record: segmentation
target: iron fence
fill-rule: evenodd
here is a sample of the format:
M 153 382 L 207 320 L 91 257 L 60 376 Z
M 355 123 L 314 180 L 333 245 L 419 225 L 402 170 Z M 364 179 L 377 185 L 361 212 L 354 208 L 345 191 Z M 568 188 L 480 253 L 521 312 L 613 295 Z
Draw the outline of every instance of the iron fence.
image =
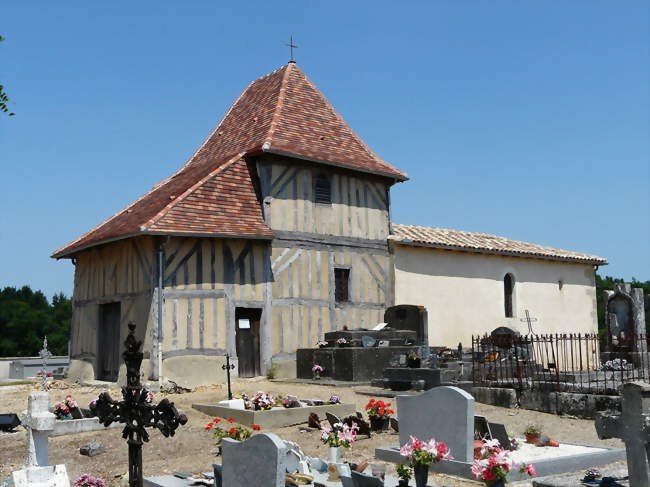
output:
M 647 352 L 649 339 L 644 335 L 615 338 L 594 334 L 498 335 L 472 336 L 472 375 L 474 386 L 505 387 L 520 389 L 536 389 L 561 392 L 579 392 L 597 394 L 617 395 L 620 384 L 632 381 L 650 381 L 650 362 Z

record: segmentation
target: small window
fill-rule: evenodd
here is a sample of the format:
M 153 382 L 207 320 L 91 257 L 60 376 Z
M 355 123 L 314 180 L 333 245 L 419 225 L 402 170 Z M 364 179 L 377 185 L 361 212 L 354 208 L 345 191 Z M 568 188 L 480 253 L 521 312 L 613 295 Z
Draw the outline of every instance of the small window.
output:
M 504 278 L 504 292 L 505 314 L 506 317 L 513 317 L 513 295 L 515 282 L 513 274 L 507 273 Z
M 337 303 L 349 301 L 349 285 L 350 269 L 337 268 L 334 270 L 335 284 L 335 300 Z
M 331 197 L 331 181 L 329 177 L 322 174 L 316 176 L 314 185 L 315 201 L 317 203 L 331 205 L 332 200 Z

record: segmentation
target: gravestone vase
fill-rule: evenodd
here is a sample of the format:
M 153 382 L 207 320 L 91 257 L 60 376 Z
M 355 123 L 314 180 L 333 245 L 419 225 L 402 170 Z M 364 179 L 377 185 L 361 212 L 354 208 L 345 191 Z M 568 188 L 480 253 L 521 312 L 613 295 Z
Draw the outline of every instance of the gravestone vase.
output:
M 418 464 L 413 467 L 415 483 L 416 483 L 416 487 L 426 487 L 428 478 L 429 465 L 424 465 Z
M 390 422 L 390 418 L 384 417 L 380 417 L 370 416 L 370 423 L 372 431 L 387 431 L 389 427 Z
M 328 463 L 333 464 L 341 463 L 340 462 L 340 447 L 329 447 L 329 454 Z
M 316 380 L 320 380 L 321 378 L 320 372 L 318 371 L 314 371 L 313 375 L 313 379 Z

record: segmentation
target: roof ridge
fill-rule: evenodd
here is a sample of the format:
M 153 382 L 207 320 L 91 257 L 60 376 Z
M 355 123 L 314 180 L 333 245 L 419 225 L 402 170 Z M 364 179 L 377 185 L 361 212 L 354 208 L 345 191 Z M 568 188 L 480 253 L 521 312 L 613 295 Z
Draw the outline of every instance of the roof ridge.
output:
M 263 142 L 262 146 L 267 149 L 271 147 L 273 134 L 276 128 L 284 102 L 287 81 L 292 68 L 296 63 L 289 63 L 284 67 L 286 68 L 282 78 L 278 95 L 278 98 L 271 121 L 269 125 L 269 130 Z
M 184 168 L 192 163 L 198 154 L 219 130 L 221 126 L 244 95 L 254 84 L 266 78 L 271 76 L 281 70 L 284 66 L 284 65 L 271 72 L 259 77 L 248 84 L 240 93 L 230 106 L 217 125 L 208 135 L 200 146 L 195 150 L 187 161 L 180 168 L 177 173 Z
M 312 87 L 319 97 L 321 97 L 327 107 L 338 120 L 348 131 L 351 136 L 357 141 L 370 157 L 380 164 L 396 170 L 408 178 L 408 174 L 405 172 L 395 168 L 372 151 L 368 145 L 363 140 L 345 120 L 329 101 L 325 95 L 311 80 L 306 74 L 305 72 L 298 68 L 299 72 L 304 76 L 306 82 Z
M 241 159 L 244 156 L 245 152 L 241 152 L 227 159 L 225 163 L 220 164 L 217 168 L 209 173 L 193 185 L 184 191 L 180 196 L 175 198 L 155 215 L 146 222 L 140 226 L 140 231 L 145 231 L 149 227 L 154 225 L 170 210 L 186 198 L 207 181 Z

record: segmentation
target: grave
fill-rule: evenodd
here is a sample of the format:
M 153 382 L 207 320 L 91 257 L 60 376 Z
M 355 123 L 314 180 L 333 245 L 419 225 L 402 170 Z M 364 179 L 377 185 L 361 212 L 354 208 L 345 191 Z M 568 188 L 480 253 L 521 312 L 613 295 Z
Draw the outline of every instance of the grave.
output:
M 621 413 L 611 412 L 599 413 L 596 418 L 595 425 L 598 436 L 602 439 L 613 438 L 620 438 L 625 442 L 630 485 L 650 485 L 650 384 L 639 382 L 624 383 L 620 388 L 622 399 Z
M 411 435 L 425 441 L 434 438 L 447 443 L 454 459 L 432 465 L 430 471 L 455 475 L 466 478 L 472 478 L 471 469 L 475 428 L 474 400 L 471 395 L 459 388 L 448 386 L 441 386 L 417 395 L 399 395 L 396 402 L 397 412 L 400 419 L 399 430 L 400 444 L 392 447 L 377 448 L 374 453 L 378 459 L 401 464 L 403 460 L 399 452 L 400 446 L 408 442 Z M 530 458 L 535 457 L 534 464 L 539 476 L 575 471 L 622 460 L 625 456 L 625 450 L 618 448 L 597 447 L 586 445 L 563 443 L 559 448 L 541 447 L 525 445 L 518 451 L 512 453 L 514 461 L 531 463 Z M 515 471 L 510 474 L 510 481 L 524 480 L 524 476 Z
M 300 424 L 308 422 L 310 414 L 315 413 L 321 418 L 328 412 L 336 415 L 340 417 L 345 417 L 354 413 L 356 409 L 356 405 L 341 403 L 287 408 L 281 407 L 277 407 L 267 410 L 253 410 L 227 407 L 229 405 L 224 405 L 212 403 L 196 403 L 191 407 L 211 417 L 234 418 L 238 423 L 249 426 L 256 424 L 264 428 L 269 428 L 282 427 Z
M 606 351 L 601 354 L 601 359 L 605 361 L 620 358 L 630 361 L 637 367 L 642 367 L 648 360 L 646 340 L 629 339 L 637 336 L 646 334 L 645 323 L 645 308 L 643 288 L 632 288 L 631 284 L 622 283 L 616 285 L 614 290 L 604 290 L 604 299 L 606 310 Z
M 301 379 L 311 379 L 313 375 L 311 368 L 315 363 L 320 365 L 325 369 L 321 375 L 338 381 L 365 382 L 383 378 L 383 370 L 396 357 L 400 355 L 406 356 L 409 352 L 414 351 L 426 357 L 430 356 L 427 338 L 427 321 L 426 310 L 423 306 L 400 305 L 387 308 L 384 316 L 385 326 L 372 329 L 346 329 L 329 332 L 324 335 L 327 346 L 320 348 L 298 349 L 296 353 L 297 361 L 297 377 Z M 345 338 L 346 346 L 338 346 L 337 341 Z

